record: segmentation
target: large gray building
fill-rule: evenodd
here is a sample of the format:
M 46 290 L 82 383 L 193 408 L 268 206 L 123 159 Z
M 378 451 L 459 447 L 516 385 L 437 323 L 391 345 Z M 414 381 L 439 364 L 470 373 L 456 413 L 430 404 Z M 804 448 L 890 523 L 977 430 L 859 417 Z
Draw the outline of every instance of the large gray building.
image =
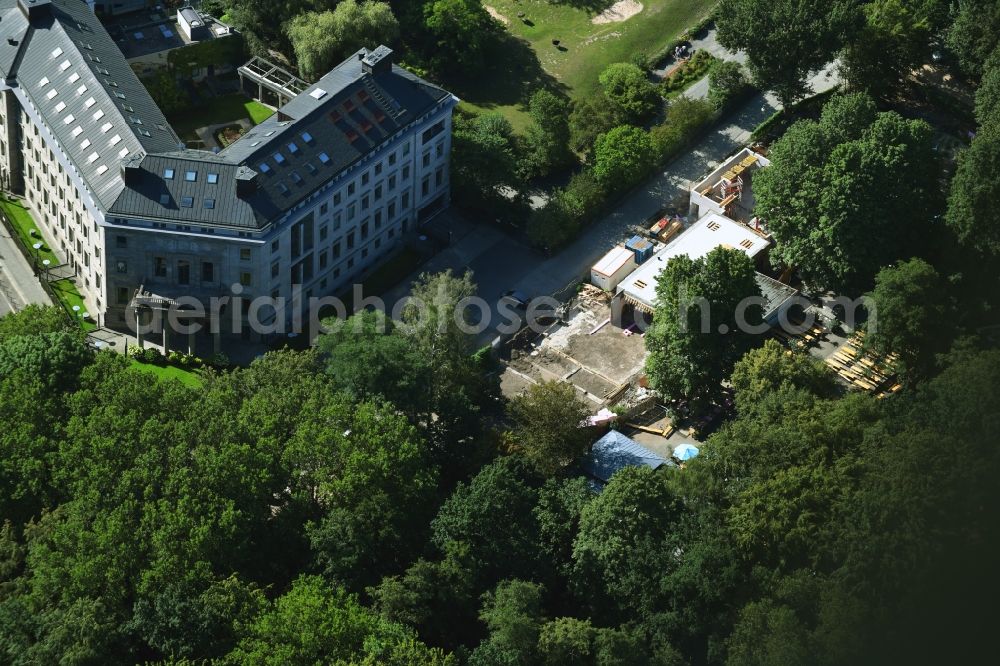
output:
M 7 188 L 24 195 L 41 228 L 58 243 L 56 248 L 75 270 L 90 313 L 112 327 L 126 325 L 137 296 L 161 303 L 184 297 L 207 299 L 228 294 L 237 283 L 245 296 L 291 297 L 298 284 L 304 297 L 337 293 L 388 254 L 404 235 L 448 205 L 451 117 L 457 98 L 393 64 L 390 48 L 359 51 L 281 108 L 279 112 L 219 153 L 186 149 L 85 0 L 0 0 L 0 125 L 0 175 Z

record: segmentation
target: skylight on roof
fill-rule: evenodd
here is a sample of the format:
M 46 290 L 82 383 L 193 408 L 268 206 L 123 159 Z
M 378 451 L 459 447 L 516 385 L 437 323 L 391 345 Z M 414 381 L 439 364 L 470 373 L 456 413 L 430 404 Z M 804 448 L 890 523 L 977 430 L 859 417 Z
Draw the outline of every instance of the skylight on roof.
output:
M 78 96 L 82 96 L 88 89 L 86 85 L 82 84 L 76 89 L 76 93 Z
M 98 109 L 93 115 L 93 121 L 97 121 L 104 117 L 105 113 L 102 109 Z
M 303 181 L 302 177 L 297 172 L 293 171 L 291 175 L 292 180 L 297 184 L 301 184 Z
M 169 205 L 170 201 L 170 197 L 169 194 L 161 194 L 159 200 L 161 205 L 165 206 Z
M 118 154 L 119 158 L 123 158 L 127 156 L 128 155 L 130 151 L 128 147 L 124 147 L 124 148 L 120 150 Z
M 143 124 L 141 118 L 140 118 L 136 116 L 129 116 L 129 121 L 136 125 L 141 125 Z
M 63 54 L 63 50 L 61 47 L 57 47 L 57 48 L 53 50 L 51 54 L 52 58 L 56 58 L 62 55 Z
M 187 208 L 193 208 L 193 197 L 186 196 L 181 199 L 180 206 Z
M 85 108 L 89 109 L 91 107 L 96 103 L 95 97 L 91 97 L 86 100 L 84 104 Z
M 329 156 L 326 152 L 321 152 L 318 156 L 319 160 L 324 164 L 329 164 L 331 160 Z
M 289 143 L 287 147 L 288 147 L 289 152 L 294 155 L 294 154 L 298 153 L 298 146 L 293 142 L 294 143 Z
M 39 85 L 39 87 L 44 87 L 50 83 L 50 81 L 48 77 L 44 77 L 40 80 Z
M 188 182 L 195 182 L 197 179 L 197 171 L 187 171 L 185 175 L 185 180 Z
M 64 124 L 68 125 L 72 123 L 76 121 L 75 117 L 71 114 L 64 119 Z
M 97 172 L 98 175 L 102 175 L 108 171 L 108 167 L 106 165 L 102 165 L 98 167 Z
M 167 180 L 173 180 L 175 175 L 175 171 L 171 168 L 168 168 L 164 170 L 164 178 Z
M 307 169 L 311 174 L 315 174 L 317 173 L 317 169 L 311 162 L 307 162 L 305 165 Z
M 273 158 L 278 165 L 283 164 L 286 160 L 282 153 L 278 152 L 273 155 Z
M 95 152 L 94 152 L 89 155 L 88 159 L 88 163 L 92 163 L 96 162 L 99 158 L 99 153 Z
M 70 84 L 76 83 L 80 78 L 80 74 L 76 72 L 74 72 L 69 78 L 69 80 L 68 80 Z
M 46 96 L 48 97 L 46 98 L 50 100 L 52 99 L 58 95 L 58 90 L 54 88 L 48 92 Z
M 206 198 L 204 201 L 204 208 L 207 209 L 214 209 L 215 207 L 215 199 L 211 198 Z
M 84 139 L 84 140 L 81 144 L 81 149 L 84 150 L 90 147 L 92 142 L 88 139 Z
M 281 193 L 285 195 L 289 195 L 290 191 L 284 183 L 278 183 L 278 188 Z
M 115 91 L 115 93 L 114 93 L 116 97 L 122 100 L 126 99 L 126 98 L 125 94 L 119 91 Z
M 270 130 L 272 131 L 265 132 L 264 136 L 267 137 L 273 136 L 275 133 L 275 131 L 274 130 Z
M 310 145 L 313 141 L 313 139 L 312 135 L 308 132 L 302 132 L 301 135 L 303 141 Z
M 63 102 L 59 102 L 55 107 L 55 112 L 60 113 L 66 108 L 66 104 Z
M 270 172 L 271 170 L 270 166 L 266 163 L 261 163 L 259 166 L 259 171 L 260 171 L 265 174 Z
M 69 60 L 65 60 L 59 65 L 60 71 L 65 71 L 71 67 L 71 63 Z
M 122 138 L 120 134 L 116 134 L 110 141 L 110 146 L 114 146 L 121 142 Z
M 151 137 L 151 133 L 147 130 L 143 128 L 140 128 L 139 131 L 140 134 L 145 137 Z
M 106 68 L 100 67 L 96 69 L 101 75 L 105 76 L 109 76 L 111 74 L 110 73 Z
M 320 88 L 315 88 L 310 94 L 311 97 L 317 100 L 323 99 L 327 95 L 326 91 Z
M 73 129 L 72 134 L 74 138 L 78 137 L 83 131 L 83 130 L 82 126 L 78 126 Z
M 103 124 L 101 128 L 102 133 L 106 133 L 107 132 L 111 129 L 113 128 L 113 124 L 109 122 Z
M 215 173 L 207 173 L 207 182 L 210 184 L 217 184 L 219 178 L 219 174 Z

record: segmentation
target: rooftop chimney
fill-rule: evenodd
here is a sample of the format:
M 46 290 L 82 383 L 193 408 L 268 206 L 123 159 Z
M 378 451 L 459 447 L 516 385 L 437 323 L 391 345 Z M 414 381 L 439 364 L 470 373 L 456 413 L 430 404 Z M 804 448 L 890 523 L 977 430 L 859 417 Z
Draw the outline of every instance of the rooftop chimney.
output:
M 393 52 L 390 48 L 384 45 L 380 45 L 375 49 L 362 58 L 362 71 L 367 74 L 376 75 L 391 72 L 393 62 L 392 58 Z
M 29 21 L 46 17 L 50 17 L 52 14 L 51 0 L 18 0 L 18 5 L 21 11 Z
M 122 160 L 121 165 L 121 173 L 123 180 L 127 186 L 136 185 L 141 179 L 141 164 L 145 156 L 143 153 L 136 153 Z
M 238 198 L 245 199 L 253 195 L 257 191 L 258 177 L 257 172 L 246 166 L 240 166 L 236 172 L 236 193 Z

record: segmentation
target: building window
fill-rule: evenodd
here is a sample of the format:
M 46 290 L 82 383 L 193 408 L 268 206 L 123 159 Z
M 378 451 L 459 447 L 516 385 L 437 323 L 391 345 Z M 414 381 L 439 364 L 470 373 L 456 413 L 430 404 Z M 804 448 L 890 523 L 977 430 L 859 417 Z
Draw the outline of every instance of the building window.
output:
M 338 241 L 333 244 L 332 249 L 332 253 L 334 258 L 339 258 L 341 255 L 341 243 L 342 242 Z
M 369 174 L 370 173 L 366 172 L 362 175 L 361 180 L 361 184 L 362 186 L 366 186 L 369 182 Z
M 404 182 L 408 180 L 410 175 L 410 170 L 409 165 L 405 165 L 402 169 L 401 174 L 401 178 Z
M 374 227 L 377 229 L 381 227 L 382 221 L 382 210 L 377 210 L 374 214 Z
M 271 274 L 272 278 L 277 278 L 280 273 L 280 262 L 274 262 L 271 267 Z
M 202 282 L 214 282 L 214 264 L 211 262 L 202 262 Z
M 383 185 L 379 184 L 374 187 L 374 199 L 377 201 L 381 199 L 383 190 L 382 186 Z
M 396 186 L 396 176 L 397 175 L 393 174 L 388 177 L 388 189 L 390 192 L 394 190 Z
M 348 196 L 350 196 L 354 195 L 355 191 L 355 183 L 350 183 L 348 186 L 347 192 Z
M 440 120 L 422 133 L 422 142 L 426 143 L 442 132 L 444 131 L 444 120 Z
M 240 248 L 240 261 L 250 261 L 252 257 L 250 248 Z
M 177 266 L 177 280 L 179 285 L 188 285 L 190 282 L 190 262 L 183 260 L 179 260 Z
M 361 236 L 362 240 L 367 239 L 369 232 L 369 223 L 366 221 L 361 224 L 360 231 Z
M 116 264 L 116 269 L 118 273 L 123 274 L 128 273 L 127 264 L 125 261 L 118 261 Z
M 276 239 L 272 241 L 271 247 L 271 251 L 272 253 L 276 253 L 279 251 L 280 247 L 280 239 Z
M 129 302 L 129 287 L 118 287 L 116 297 L 117 295 L 117 303 L 121 305 L 127 305 Z
M 347 217 L 348 221 L 352 221 L 356 215 L 356 208 L 355 204 L 349 204 L 347 212 Z
M 354 232 L 352 229 L 347 235 L 346 239 L 347 243 L 347 249 L 353 249 L 355 245 L 355 237 Z
M 328 253 L 325 249 L 319 254 L 319 261 L 320 269 L 322 270 L 327 268 L 329 259 Z
M 333 202 L 335 206 L 339 206 L 341 203 L 342 198 L 340 193 L 336 193 L 333 198 Z
M 328 203 L 323 203 L 320 207 L 320 215 L 326 215 L 328 211 L 329 207 Z
M 443 183 L 443 168 L 437 168 L 435 175 L 435 181 L 436 187 L 441 187 Z
M 240 273 L 240 284 L 245 287 L 252 286 L 252 273 L 244 271 Z
M 328 236 L 328 225 L 324 224 L 320 226 L 319 235 L 320 241 L 326 240 Z
M 443 157 L 444 153 L 444 141 L 440 142 L 436 145 L 436 157 L 439 158 Z
M 395 201 L 393 201 L 388 204 L 387 209 L 387 217 L 390 221 L 395 217 L 396 205 Z
M 422 196 L 427 196 L 429 193 L 430 181 L 429 176 L 425 176 L 422 182 L 421 189 Z
M 406 211 L 409 207 L 409 192 L 404 192 L 401 198 L 401 210 Z
M 427 168 L 430 164 L 430 150 L 423 152 L 422 159 L 422 166 Z
M 391 166 L 396 164 L 396 153 L 394 152 L 388 156 L 388 164 Z
M 118 235 L 116 238 L 116 247 L 120 249 L 124 249 L 128 247 L 128 238 L 122 235 Z
M 368 210 L 368 209 L 370 205 L 370 199 L 369 195 L 365 195 L 362 199 L 361 202 L 362 210 Z
M 167 273 L 167 267 L 166 260 L 162 257 L 154 257 L 154 268 L 153 272 L 155 277 L 166 277 Z

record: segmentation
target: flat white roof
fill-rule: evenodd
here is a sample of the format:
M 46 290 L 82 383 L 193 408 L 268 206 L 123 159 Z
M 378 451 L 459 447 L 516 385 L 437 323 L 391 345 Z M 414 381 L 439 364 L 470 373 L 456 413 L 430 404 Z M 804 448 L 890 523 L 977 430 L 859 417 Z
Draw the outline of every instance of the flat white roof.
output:
M 606 276 L 612 276 L 626 264 L 629 260 L 634 258 L 634 252 L 620 245 L 612 249 L 593 266 L 592 270 Z
M 657 278 L 671 258 L 686 255 L 693 259 L 699 259 L 718 247 L 723 246 L 742 251 L 753 259 L 770 245 L 770 241 L 749 228 L 726 217 L 715 213 L 709 213 L 679 235 L 665 247 L 644 263 L 619 284 L 618 290 L 651 308 L 655 307 Z

